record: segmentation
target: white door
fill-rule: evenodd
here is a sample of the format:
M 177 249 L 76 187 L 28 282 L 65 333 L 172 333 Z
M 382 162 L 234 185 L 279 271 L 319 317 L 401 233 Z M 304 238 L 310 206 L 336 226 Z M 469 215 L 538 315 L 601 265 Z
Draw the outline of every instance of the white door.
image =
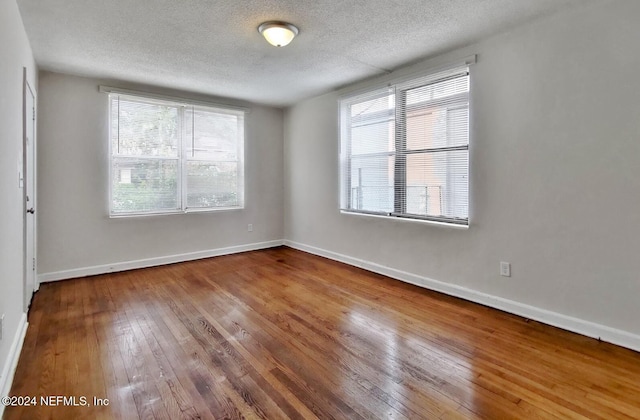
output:
M 36 244 L 35 239 L 35 129 L 35 101 L 34 94 L 26 78 L 26 68 L 24 74 L 24 145 L 23 150 L 24 156 L 23 160 L 24 164 L 24 183 L 25 217 L 24 240 L 25 248 L 24 252 L 25 258 L 24 305 L 25 313 L 29 307 L 34 292 L 36 287 L 35 254 L 36 256 L 35 248 Z

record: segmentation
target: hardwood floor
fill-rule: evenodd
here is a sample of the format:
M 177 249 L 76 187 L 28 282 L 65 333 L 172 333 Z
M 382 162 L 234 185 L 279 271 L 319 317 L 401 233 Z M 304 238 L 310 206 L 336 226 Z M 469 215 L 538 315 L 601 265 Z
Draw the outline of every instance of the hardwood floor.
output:
M 5 419 L 69 419 L 294 418 L 482 418 L 495 419 L 576 418 L 613 419 L 640 418 L 640 354 L 461 300 L 455 299 L 322 258 L 283 247 L 173 265 L 47 284 L 36 294 L 29 317 L 30 324 L 10 395 L 37 397 L 37 407 L 6 407 Z M 40 398 L 50 396 L 85 398 L 90 406 L 44 406 Z M 95 406 L 93 398 L 108 399 L 109 405 Z

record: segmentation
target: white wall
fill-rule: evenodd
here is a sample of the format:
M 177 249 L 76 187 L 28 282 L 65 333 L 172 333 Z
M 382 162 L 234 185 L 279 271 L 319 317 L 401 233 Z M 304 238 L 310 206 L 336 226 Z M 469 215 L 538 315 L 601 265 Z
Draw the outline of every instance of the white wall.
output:
M 18 183 L 18 157 L 22 154 L 23 138 L 23 67 L 27 68 L 28 79 L 32 87 L 36 88 L 35 76 L 37 71 L 29 43 L 24 30 L 16 2 L 12 0 L 2 0 L 0 4 L 0 191 L 0 256 L 0 315 L 5 314 L 3 336 L 0 342 L 0 369 L 4 369 L 9 361 L 11 344 L 17 332 L 23 312 L 23 275 L 24 271 L 23 258 L 23 192 Z M 2 377 L 0 383 L 5 383 Z
M 378 81 L 411 73 L 471 54 L 478 54 L 478 63 L 472 68 L 471 227 L 465 231 L 412 222 L 392 221 L 362 216 L 339 214 L 338 95 L 372 84 L 365 83 L 301 102 L 286 111 L 285 120 L 285 236 L 289 241 L 421 276 L 630 333 L 640 347 L 640 163 L 640 24 L 640 1 L 621 0 L 552 17 L 400 71 Z M 500 260 L 512 263 L 512 278 L 499 277 Z
M 215 102 L 248 106 L 245 154 L 246 209 L 236 211 L 110 219 L 108 213 L 108 95 L 98 92 L 98 85 L 104 84 L 184 97 L 186 94 L 48 72 L 40 72 L 38 175 L 39 199 L 38 232 L 39 273 L 46 277 L 49 273 L 63 272 L 61 276 L 78 274 L 87 267 L 117 264 L 130 261 L 211 250 L 228 247 L 283 239 L 283 119 L 282 110 L 212 98 Z M 253 224 L 253 232 L 246 231 L 249 223 Z M 195 99 L 206 100 L 202 97 L 189 95 Z

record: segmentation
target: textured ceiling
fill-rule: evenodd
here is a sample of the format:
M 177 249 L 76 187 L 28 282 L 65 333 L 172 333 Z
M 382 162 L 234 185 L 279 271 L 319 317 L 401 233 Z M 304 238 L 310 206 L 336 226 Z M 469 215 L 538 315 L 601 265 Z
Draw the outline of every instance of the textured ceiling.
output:
M 243 1 L 185 0 L 17 0 L 37 63 L 42 69 L 87 76 L 117 79 L 219 96 L 236 98 L 269 105 L 284 106 L 343 85 L 392 70 L 404 64 L 474 42 L 482 38 L 566 8 L 598 0 L 249 0 Z M 268 44 L 257 31 L 257 25 L 266 20 L 286 20 L 300 27 L 300 35 L 286 48 L 277 48 Z

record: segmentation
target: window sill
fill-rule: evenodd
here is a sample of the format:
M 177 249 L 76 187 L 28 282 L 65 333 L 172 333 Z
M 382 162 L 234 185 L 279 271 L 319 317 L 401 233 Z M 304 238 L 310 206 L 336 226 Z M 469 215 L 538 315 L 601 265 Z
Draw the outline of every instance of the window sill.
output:
M 240 207 L 225 207 L 217 208 L 195 209 L 190 209 L 182 211 L 145 212 L 133 213 L 123 213 L 109 214 L 109 219 L 118 219 L 139 218 L 159 216 L 193 214 L 207 214 L 225 212 L 230 212 L 234 211 L 243 210 L 244 206 Z
M 462 224 L 450 223 L 438 221 L 423 219 L 389 216 L 368 213 L 364 213 L 345 210 L 340 210 L 341 213 L 346 215 L 360 217 L 360 216 L 381 219 L 393 221 L 397 221 L 407 223 L 416 223 L 429 225 L 460 230 L 469 230 L 469 224 L 464 225 Z

